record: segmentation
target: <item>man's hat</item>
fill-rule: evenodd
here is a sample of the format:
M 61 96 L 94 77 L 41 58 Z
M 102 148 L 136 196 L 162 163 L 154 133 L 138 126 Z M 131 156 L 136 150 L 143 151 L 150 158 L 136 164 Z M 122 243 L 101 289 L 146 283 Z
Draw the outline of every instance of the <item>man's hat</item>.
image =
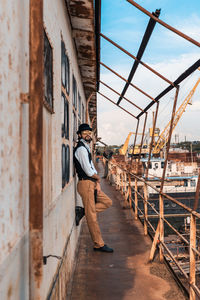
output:
M 87 130 L 92 131 L 92 129 L 88 124 L 84 123 L 80 125 L 78 130 L 77 133 L 78 134 L 79 134 L 83 131 Z

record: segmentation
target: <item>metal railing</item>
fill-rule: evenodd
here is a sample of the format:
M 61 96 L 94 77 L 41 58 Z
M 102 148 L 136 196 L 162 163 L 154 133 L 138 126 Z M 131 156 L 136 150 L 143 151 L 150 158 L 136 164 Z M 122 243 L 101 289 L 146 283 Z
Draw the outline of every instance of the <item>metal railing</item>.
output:
M 197 228 L 196 220 L 200 220 L 200 214 L 174 198 L 166 194 L 161 190 L 158 189 L 141 176 L 136 175 L 136 174 L 125 169 L 120 165 L 112 160 L 108 161 L 108 175 L 107 177 L 116 187 L 120 191 L 124 198 L 124 203 L 127 207 L 127 203 L 131 209 L 134 203 L 134 215 L 136 220 L 140 217 L 142 217 L 144 221 L 144 235 L 148 235 L 148 227 L 153 231 L 154 236 L 150 253 L 149 260 L 152 261 L 154 257 L 157 245 L 159 249 L 159 257 L 161 262 L 163 262 L 165 253 L 167 254 L 180 272 L 184 277 L 189 286 L 189 299 L 192 300 L 196 299 L 196 296 L 200 297 L 200 290 L 196 284 L 196 279 L 197 263 L 199 263 L 200 251 L 198 250 L 196 240 L 197 236 L 196 232 Z M 164 211 L 164 199 L 174 203 L 186 211 L 185 215 L 190 216 L 189 238 L 187 239 L 184 234 L 180 233 L 166 218 Z M 164 235 L 165 224 L 181 239 L 184 244 L 184 247 L 189 249 L 189 272 L 186 272 L 171 250 L 168 243 L 165 242 Z M 148 187 L 150 187 L 158 193 L 159 199 L 159 209 L 156 209 L 152 203 L 150 203 L 148 195 Z M 151 223 L 150 218 L 151 216 L 147 213 L 150 207 L 158 218 L 157 229 Z M 140 200 L 138 198 L 142 199 L 143 205 L 143 211 L 138 204 Z

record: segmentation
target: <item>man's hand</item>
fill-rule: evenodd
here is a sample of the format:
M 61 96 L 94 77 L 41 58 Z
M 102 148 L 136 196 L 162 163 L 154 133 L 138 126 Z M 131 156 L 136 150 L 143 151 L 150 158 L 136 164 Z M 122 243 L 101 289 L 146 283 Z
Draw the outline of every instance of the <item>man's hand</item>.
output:
M 97 194 L 101 191 L 101 187 L 99 182 L 96 182 L 96 186 L 95 189 L 97 190 Z
M 93 179 L 97 180 L 97 182 L 100 182 L 100 178 L 99 175 L 95 174 L 94 175 L 90 177 L 95 178 Z

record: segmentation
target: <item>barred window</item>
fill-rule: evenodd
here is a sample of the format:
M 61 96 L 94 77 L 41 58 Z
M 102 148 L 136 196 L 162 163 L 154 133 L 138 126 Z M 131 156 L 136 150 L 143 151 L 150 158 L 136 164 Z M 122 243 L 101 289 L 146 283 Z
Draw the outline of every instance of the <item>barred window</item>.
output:
M 70 97 L 69 99 L 70 85 L 70 66 L 68 57 L 66 53 L 66 50 L 65 45 L 62 39 L 61 40 L 61 73 L 61 124 L 62 148 L 61 146 L 62 156 L 61 160 L 62 168 L 62 188 L 64 188 L 69 181 L 70 177 L 70 154 L 69 133 L 69 105 Z
M 81 117 L 81 98 L 79 94 L 78 95 L 78 106 L 79 108 L 78 113 L 80 119 Z
M 77 132 L 76 134 L 77 130 L 77 119 L 76 114 L 77 113 L 73 112 L 73 140 L 76 141 L 77 137 Z
M 64 137 L 65 133 L 64 134 L 65 126 L 65 121 L 64 123 L 65 119 L 64 121 L 65 117 L 65 97 L 63 93 L 62 92 L 62 96 L 61 101 L 62 101 L 61 106 L 61 123 L 62 121 L 61 126 L 61 136 Z
M 61 42 L 61 73 L 62 85 L 65 89 L 67 93 L 68 94 L 69 94 L 70 86 L 70 68 L 68 56 L 66 55 L 66 51 L 64 42 L 62 40 Z
M 53 53 L 52 48 L 49 41 L 45 31 L 44 32 L 44 97 L 47 104 L 50 109 L 53 110 Z
M 69 139 L 69 104 L 63 92 L 62 95 L 62 99 L 61 110 L 61 114 L 62 126 L 61 124 L 62 137 L 66 137 L 64 138 Z
M 75 79 L 73 75 L 73 105 L 76 110 L 77 108 L 77 84 Z
M 64 188 L 66 184 L 67 183 L 69 182 L 70 174 L 70 150 L 69 145 L 64 145 L 63 143 L 62 148 L 62 188 Z

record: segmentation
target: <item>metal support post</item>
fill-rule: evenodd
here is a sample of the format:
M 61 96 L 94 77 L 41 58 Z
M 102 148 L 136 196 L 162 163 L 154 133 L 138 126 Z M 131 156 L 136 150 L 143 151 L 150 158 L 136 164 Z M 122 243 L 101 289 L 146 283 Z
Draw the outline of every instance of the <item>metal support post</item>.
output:
M 199 172 L 197 184 L 195 196 L 195 200 L 193 210 L 197 210 L 199 201 L 200 186 L 200 169 Z
M 124 185 L 123 178 L 123 173 L 121 173 L 121 193 L 123 196 L 123 189 Z
M 138 119 L 137 122 L 136 132 L 135 135 L 133 148 L 132 157 L 133 159 L 134 153 L 136 142 L 138 131 L 139 123 L 140 119 Z M 131 160 L 132 162 L 132 159 Z
M 175 114 L 177 101 L 178 97 L 179 89 L 179 85 L 176 89 L 176 91 L 173 107 L 171 118 L 171 120 L 169 132 L 169 138 L 167 144 L 166 155 L 164 165 L 163 172 L 162 176 L 161 183 L 160 191 L 162 192 L 164 184 L 165 175 L 167 166 L 168 157 L 170 146 L 171 139 L 172 133 Z
M 144 235 L 147 235 L 148 233 L 148 226 L 147 228 L 148 224 L 147 222 L 148 220 L 148 203 L 147 205 L 148 197 L 147 186 L 145 182 L 144 184 L 144 188 L 143 186 L 144 192 Z
M 139 155 L 139 162 L 141 158 L 142 147 L 143 147 L 144 136 L 145 132 L 146 124 L 148 113 L 145 113 L 145 118 L 144 122 L 143 131 L 141 139 L 141 143 Z M 138 168 L 138 165 L 137 166 Z
M 153 261 L 154 256 L 155 254 L 156 248 L 158 241 L 160 233 L 160 222 L 158 222 L 157 228 L 155 233 L 154 238 L 151 249 L 150 254 L 150 256 L 149 261 Z
M 135 178 L 135 194 L 134 192 L 135 200 L 135 220 L 139 219 L 138 218 L 138 197 L 137 190 L 138 192 L 137 178 Z
M 152 136 L 150 145 L 149 152 L 148 160 L 145 174 L 145 178 L 147 179 L 148 177 L 148 171 L 150 166 L 150 162 L 152 150 L 154 143 L 154 137 L 156 125 L 158 112 L 159 106 L 159 102 L 157 102 L 156 109 L 155 117 L 153 121 L 153 125 Z
M 196 218 L 195 216 L 191 214 L 190 223 L 190 300 L 195 300 L 196 298 L 195 292 L 191 285 L 191 284 L 195 284 L 195 277 L 196 273 L 195 268 L 195 253 L 192 248 L 196 249 Z
M 132 197 L 131 184 L 131 178 L 129 173 L 128 175 L 129 187 L 129 191 L 128 189 L 129 193 L 128 197 L 129 195 L 129 205 L 131 209 L 132 205 Z
M 159 198 L 159 209 L 160 213 L 159 226 L 160 230 L 158 231 L 160 231 L 159 235 L 160 237 L 160 241 L 161 243 L 164 242 L 164 219 L 163 221 L 164 215 L 164 200 L 162 195 L 160 193 Z M 162 244 L 160 244 L 159 255 L 160 253 L 160 262 L 163 262 L 164 257 L 163 248 Z
M 128 195 L 127 190 L 127 185 L 126 174 L 127 173 L 123 172 L 123 188 L 124 202 L 124 207 L 126 207 L 127 199 L 127 193 Z

